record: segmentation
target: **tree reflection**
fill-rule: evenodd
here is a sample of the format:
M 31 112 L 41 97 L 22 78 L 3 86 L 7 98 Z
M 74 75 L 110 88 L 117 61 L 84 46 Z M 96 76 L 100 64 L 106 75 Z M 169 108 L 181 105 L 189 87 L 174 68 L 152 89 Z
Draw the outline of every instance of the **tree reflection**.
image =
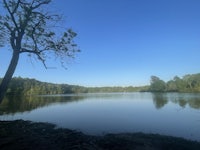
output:
M 7 114 L 13 114 L 17 112 L 21 112 L 30 111 L 34 109 L 42 107 L 51 105 L 57 103 L 64 103 L 77 102 L 84 99 L 84 97 L 83 96 L 73 95 L 74 96 L 70 95 L 54 96 L 11 96 L 12 95 L 5 97 L 5 98 L 0 105 L 0 115 Z
M 22 112 L 29 111 L 42 107 L 44 107 L 58 103 L 64 104 L 65 103 L 78 102 L 82 100 L 90 98 L 101 99 L 121 100 L 121 99 L 133 97 L 133 95 L 126 95 L 124 98 L 124 94 L 114 94 L 109 93 L 105 94 L 92 94 L 86 95 L 82 94 L 76 95 L 77 94 L 71 95 L 57 95 L 51 96 L 53 95 L 47 96 L 11 96 L 11 95 L 6 97 L 0 105 L 0 115 L 11 114 L 17 113 L 18 112 Z M 156 109 L 160 109 L 164 107 L 169 102 L 171 102 L 183 108 L 188 107 L 195 109 L 199 109 L 200 111 L 200 94 L 177 93 L 176 93 L 153 93 L 152 95 L 152 99 Z M 149 95 L 150 100 L 151 99 L 151 95 Z
M 156 108 L 159 109 L 165 106 L 169 101 L 179 105 L 180 107 L 185 108 L 186 106 L 190 106 L 188 107 L 195 109 L 200 109 L 200 96 L 199 94 L 185 93 L 153 93 L 153 97 L 152 95 L 153 101 L 154 103 Z
M 194 99 L 190 99 L 188 102 L 189 106 L 195 109 L 200 109 L 200 98 L 192 98 Z
M 178 102 L 179 106 L 182 106 L 180 107 L 185 108 L 187 104 L 187 101 L 184 99 L 179 99 Z
M 154 104 L 157 109 L 161 109 L 163 107 L 168 103 L 168 100 L 164 93 L 153 93 L 153 100 Z

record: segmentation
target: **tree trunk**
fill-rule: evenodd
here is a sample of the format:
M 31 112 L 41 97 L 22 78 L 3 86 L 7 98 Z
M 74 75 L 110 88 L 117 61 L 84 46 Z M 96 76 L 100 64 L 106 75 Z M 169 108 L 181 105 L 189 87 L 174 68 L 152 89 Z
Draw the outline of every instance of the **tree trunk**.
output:
M 12 58 L 6 73 L 1 83 L 0 88 L 0 103 L 1 103 L 6 93 L 9 83 L 11 80 L 15 70 L 18 63 L 19 57 L 19 53 L 18 51 L 14 51 L 13 54 Z

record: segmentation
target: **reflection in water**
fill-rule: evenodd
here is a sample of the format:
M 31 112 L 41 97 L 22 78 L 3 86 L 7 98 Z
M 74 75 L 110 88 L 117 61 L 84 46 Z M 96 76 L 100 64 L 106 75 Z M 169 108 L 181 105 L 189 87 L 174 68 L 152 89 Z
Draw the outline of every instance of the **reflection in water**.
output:
M 164 104 L 165 106 L 168 102 L 167 96 L 166 98 L 165 95 L 162 93 L 153 93 L 153 101 L 155 105 L 156 108 L 159 109 L 163 107 L 164 107 Z
M 186 106 L 190 106 L 188 107 L 195 109 L 200 109 L 200 94 L 186 93 L 153 93 L 152 95 L 153 101 L 155 105 L 156 108 L 159 109 L 165 106 L 169 101 L 179 105 L 180 107 L 185 108 Z
M 105 93 L 97 93 L 99 94 L 56 95 L 28 97 L 8 97 L 4 99 L 3 103 L 0 104 L 0 120 L 11 120 L 20 119 L 34 121 L 54 123 L 58 126 L 75 130 L 79 130 L 92 135 L 106 133 L 135 132 L 156 133 L 187 138 L 200 141 L 200 125 L 199 118 L 200 104 L 200 94 L 170 93 Z M 177 111 L 180 107 L 186 109 L 180 109 L 183 111 Z
M 187 106 L 189 106 L 191 108 L 196 109 L 200 109 L 200 94 L 186 93 L 175 93 L 171 94 L 169 93 L 167 94 L 168 100 L 169 100 L 176 104 L 180 104 L 178 105 L 184 108 Z
M 67 103 L 81 100 L 85 97 L 76 95 L 77 96 L 71 95 L 58 95 L 56 96 L 7 96 L 0 105 L 0 115 L 7 114 L 13 114 L 17 112 L 21 112 L 30 111 L 37 108 L 46 106 L 51 105 L 57 103 Z
M 96 93 L 91 94 L 79 94 L 75 95 L 71 94 L 67 95 L 58 95 L 30 96 L 7 96 L 0 105 L 0 115 L 7 114 L 13 114 L 17 112 L 21 112 L 30 111 L 37 108 L 46 106 L 51 105 L 57 103 L 67 103 L 76 101 L 80 101 L 84 99 L 94 99 L 92 98 L 99 99 L 108 99 L 106 100 L 112 99 L 116 99 L 114 100 L 120 99 L 125 95 L 127 99 L 129 94 L 129 96 L 134 99 L 135 97 L 129 93 L 127 96 L 127 94 L 117 93 L 114 94 L 110 93 Z M 180 107 L 184 108 L 187 106 L 194 109 L 200 109 L 200 94 L 174 93 L 152 93 L 152 96 L 150 93 L 148 99 L 153 101 L 154 104 L 156 109 L 160 109 L 166 105 L 169 101 L 179 105 Z M 145 93 L 141 93 L 142 96 Z
M 58 103 L 67 103 L 80 101 L 86 98 L 87 99 L 108 99 L 106 100 L 112 99 L 116 99 L 114 100 L 120 99 L 121 93 L 114 93 L 116 94 L 108 93 L 93 93 L 89 94 L 75 94 L 57 95 L 50 95 L 32 96 L 19 96 L 21 95 L 15 96 L 9 95 L 6 97 L 4 99 L 0 105 L 0 115 L 13 114 L 17 113 L 18 112 L 22 112 L 29 111 L 33 110 L 37 108 L 44 107 Z
M 200 98 L 195 98 L 193 99 L 188 102 L 189 106 L 196 109 L 200 109 Z
M 187 101 L 184 99 L 180 99 L 178 102 L 179 106 L 182 106 L 180 107 L 185 108 L 187 104 Z

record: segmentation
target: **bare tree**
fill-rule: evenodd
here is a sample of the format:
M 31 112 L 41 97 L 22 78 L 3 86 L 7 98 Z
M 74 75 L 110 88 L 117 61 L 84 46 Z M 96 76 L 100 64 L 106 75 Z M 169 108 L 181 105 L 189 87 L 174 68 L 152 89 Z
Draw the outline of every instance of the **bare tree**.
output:
M 38 60 L 40 60 L 44 65 L 46 69 L 47 67 L 45 62 L 48 55 L 53 53 L 55 57 L 59 57 L 62 64 L 66 58 L 73 58 L 76 52 L 79 52 L 76 45 L 73 40 L 76 35 L 77 34 L 70 29 L 65 30 L 62 28 L 58 28 L 57 24 L 61 19 L 59 15 L 53 15 L 46 11 L 44 11 L 44 7 L 48 5 L 52 0 L 3 0 L 2 4 L 6 14 L 0 15 L 0 47 L 10 45 L 12 52 L 12 57 L 9 66 L 1 83 L 0 88 L 0 103 L 2 101 L 12 77 L 18 63 L 19 57 L 21 53 L 27 53 L 31 56 L 36 56 Z

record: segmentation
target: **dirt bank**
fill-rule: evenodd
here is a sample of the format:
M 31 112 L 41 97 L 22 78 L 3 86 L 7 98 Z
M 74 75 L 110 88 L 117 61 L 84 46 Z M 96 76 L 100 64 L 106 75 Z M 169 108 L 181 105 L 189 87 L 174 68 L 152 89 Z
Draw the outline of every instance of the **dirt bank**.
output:
M 12 149 L 19 150 L 23 150 L 28 149 L 33 150 L 38 149 L 59 150 L 63 149 L 70 150 L 122 150 L 178 150 L 200 150 L 200 143 L 192 141 L 185 140 L 180 138 L 176 138 L 167 136 L 163 136 L 155 134 L 146 134 L 140 133 L 128 134 L 130 133 L 124 134 L 110 134 L 103 136 L 90 136 L 79 132 L 66 129 L 55 129 L 54 125 L 46 123 L 37 123 L 26 121 L 20 120 L 15 121 L 0 121 L 0 150 L 8 150 Z

